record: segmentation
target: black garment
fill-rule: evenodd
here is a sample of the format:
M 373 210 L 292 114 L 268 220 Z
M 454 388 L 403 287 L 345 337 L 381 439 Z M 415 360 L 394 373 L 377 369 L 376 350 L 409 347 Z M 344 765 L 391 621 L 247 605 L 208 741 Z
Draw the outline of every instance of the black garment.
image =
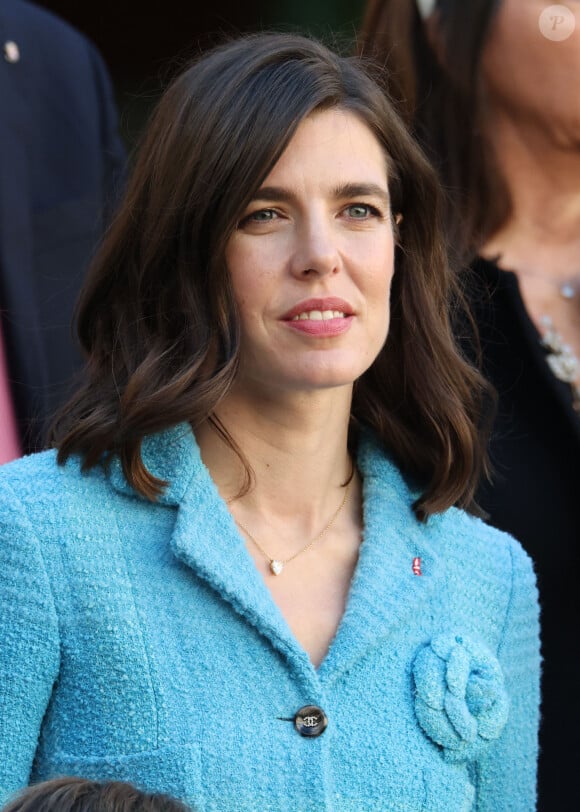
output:
M 540 588 L 543 666 L 538 809 L 542 812 L 563 812 L 580 809 L 577 771 L 580 766 L 580 581 L 580 473 L 580 414 L 573 410 L 570 386 L 556 379 L 547 364 L 538 332 L 528 316 L 519 291 L 517 277 L 482 259 L 473 264 L 474 277 L 471 297 L 482 345 L 485 373 L 499 392 L 499 409 L 491 445 L 491 455 L 495 470 L 494 485 L 482 488 L 478 502 L 490 515 L 490 523 L 515 535 L 534 560 Z
M 43 423 L 61 401 L 80 358 L 72 340 L 71 321 L 73 306 L 88 262 L 101 234 L 104 210 L 124 170 L 125 152 L 118 133 L 118 122 L 109 78 L 100 56 L 90 42 L 55 16 L 22 0 L 0 0 L 0 310 L 13 398 L 24 451 L 40 447 Z

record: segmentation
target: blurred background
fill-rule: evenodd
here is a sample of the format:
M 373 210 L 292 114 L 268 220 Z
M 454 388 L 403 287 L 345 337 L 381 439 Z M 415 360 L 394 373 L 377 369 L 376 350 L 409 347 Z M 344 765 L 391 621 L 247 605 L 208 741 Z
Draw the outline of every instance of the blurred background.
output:
M 354 42 L 365 0 L 247 0 L 210 0 L 206 2 L 171 0 L 148 4 L 147 10 L 141 0 L 100 0 L 96 2 L 80 2 L 76 0 L 33 0 L 36 4 L 54 12 L 85 34 L 97 45 L 106 62 L 114 82 L 121 119 L 121 131 L 128 148 L 132 147 L 162 88 L 183 62 L 225 34 L 270 29 L 309 32 L 321 37 L 327 42 Z

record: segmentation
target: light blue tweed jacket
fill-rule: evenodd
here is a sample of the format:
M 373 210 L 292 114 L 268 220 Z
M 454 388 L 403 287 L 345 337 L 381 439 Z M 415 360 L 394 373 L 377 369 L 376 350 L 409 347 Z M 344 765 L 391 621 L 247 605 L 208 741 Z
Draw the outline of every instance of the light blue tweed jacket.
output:
M 82 475 L 75 459 L 59 468 L 51 451 L 0 468 L 0 801 L 24 784 L 62 774 L 132 781 L 148 789 L 173 793 L 204 812 L 299 812 L 530 811 L 534 809 L 539 690 L 538 611 L 535 581 L 529 560 L 516 542 L 455 508 L 420 525 L 411 512 L 413 496 L 396 467 L 369 440 L 362 444 L 358 462 L 364 481 L 364 539 L 345 614 L 326 659 L 316 671 L 278 611 L 202 461 L 191 430 L 183 425 L 146 441 L 143 454 L 150 470 L 172 483 L 158 504 L 149 503 L 131 492 L 117 464 Z M 328 715 L 328 728 L 318 738 L 302 738 L 291 719 L 306 704 L 318 705 Z

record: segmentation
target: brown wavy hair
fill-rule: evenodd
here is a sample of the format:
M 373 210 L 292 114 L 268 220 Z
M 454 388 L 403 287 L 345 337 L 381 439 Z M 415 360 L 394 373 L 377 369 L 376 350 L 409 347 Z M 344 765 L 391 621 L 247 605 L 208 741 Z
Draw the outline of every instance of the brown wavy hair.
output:
M 359 53 L 368 54 L 384 66 L 384 79 L 387 89 L 407 123 L 437 169 L 447 194 L 445 218 L 450 241 L 464 261 L 471 260 L 479 248 L 506 220 L 511 208 L 507 187 L 499 171 L 492 147 L 484 135 L 485 103 L 481 74 L 482 55 L 488 33 L 502 0 L 437 0 L 433 17 L 427 25 L 421 18 L 415 0 L 367 0 L 360 34 Z M 429 36 L 427 27 L 437 30 Z
M 460 302 L 441 235 L 441 196 L 436 176 L 375 79 L 371 67 L 355 56 L 341 57 L 313 39 L 289 34 L 256 34 L 218 46 L 181 73 L 164 94 L 145 133 L 124 200 L 88 276 L 78 307 L 78 334 L 86 356 L 86 380 L 55 422 L 54 435 L 61 464 L 72 454 L 80 454 L 84 470 L 118 454 L 129 483 L 146 498 L 155 499 L 164 486 L 144 467 L 140 447 L 145 436 L 187 420 L 194 428 L 211 417 L 236 376 L 240 351 L 239 321 L 224 256 L 225 246 L 247 205 L 288 144 L 300 122 L 312 112 L 336 107 L 351 111 L 367 124 L 384 148 L 389 167 L 388 180 L 393 213 L 402 213 L 391 299 L 392 312 L 388 341 L 371 367 L 354 385 L 351 441 L 360 425 L 368 427 L 424 490 L 415 507 L 420 519 L 455 504 L 473 508 L 473 494 L 486 459 L 481 433 L 486 386 L 478 372 L 464 360 L 453 339 L 449 313 Z
M 179 800 L 162 793 L 147 793 L 129 783 L 119 781 L 101 782 L 75 777 L 61 777 L 27 787 L 15 798 L 3 808 L 1 812 L 191 812 L 190 808 Z

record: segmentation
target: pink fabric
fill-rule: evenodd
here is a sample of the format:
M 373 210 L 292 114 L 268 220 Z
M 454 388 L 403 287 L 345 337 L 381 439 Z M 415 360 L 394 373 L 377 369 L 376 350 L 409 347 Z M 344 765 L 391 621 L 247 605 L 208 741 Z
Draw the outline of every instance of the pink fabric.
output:
M 0 465 L 18 457 L 22 454 L 18 435 L 16 417 L 10 389 L 7 364 L 2 331 L 0 326 Z

